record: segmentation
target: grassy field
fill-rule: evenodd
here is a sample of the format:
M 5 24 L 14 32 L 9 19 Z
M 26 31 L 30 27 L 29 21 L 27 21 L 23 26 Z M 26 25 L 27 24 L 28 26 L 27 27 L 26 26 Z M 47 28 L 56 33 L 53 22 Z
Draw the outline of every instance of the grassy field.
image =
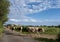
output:
M 60 34 L 58 37 L 58 35 L 60 32 L 60 28 L 44 28 L 45 30 L 45 32 L 40 32 L 40 35 L 43 34 L 45 35 L 46 33 L 48 36 L 53 35 L 57 35 L 57 39 L 51 39 L 39 37 L 40 38 L 34 38 L 37 40 L 41 42 L 60 42 Z M 21 32 L 24 34 L 29 34 L 29 32 Z M 48 34 L 49 34 L 50 35 L 48 35 Z
M 41 34 L 47 34 L 54 35 L 58 35 L 60 32 L 60 28 L 54 28 L 50 27 L 52 28 L 43 27 L 45 31 L 46 32 L 38 32 Z M 21 33 L 25 34 L 29 34 L 29 32 L 24 31 Z M 31 31 L 30 33 L 32 33 Z
M 59 41 L 56 39 L 57 40 L 45 38 L 34 38 L 37 40 L 41 42 L 60 42 L 60 41 Z
M 4 33 L 4 29 L 2 25 L 0 23 L 0 36 L 1 38 L 3 31 Z
M 40 32 L 40 34 L 55 34 L 53 35 L 58 34 L 60 33 L 60 28 L 44 28 L 45 30 L 45 32 Z
M 45 32 L 40 32 L 40 34 L 46 34 L 53 35 L 57 35 L 57 39 L 53 39 L 43 38 L 34 38 L 37 40 L 41 42 L 60 42 L 60 37 L 59 32 L 60 34 L 60 28 L 55 28 L 51 27 L 51 28 L 46 27 L 42 27 L 45 29 Z M 58 37 L 58 35 L 59 35 L 59 36 Z
M 39 37 L 41 38 L 34 38 L 34 39 L 39 41 L 42 42 L 60 42 L 60 34 L 58 34 L 56 39 L 52 39 L 44 38 Z

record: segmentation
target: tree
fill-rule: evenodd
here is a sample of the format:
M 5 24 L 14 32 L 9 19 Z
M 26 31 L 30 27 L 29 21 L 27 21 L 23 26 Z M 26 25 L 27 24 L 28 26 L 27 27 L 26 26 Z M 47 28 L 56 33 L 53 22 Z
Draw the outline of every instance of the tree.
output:
M 0 0 L 0 25 L 2 25 L 6 20 L 7 22 L 8 17 L 7 19 L 7 15 L 9 12 L 9 8 L 10 4 L 8 0 Z
M 58 25 L 58 28 L 60 28 L 60 25 Z

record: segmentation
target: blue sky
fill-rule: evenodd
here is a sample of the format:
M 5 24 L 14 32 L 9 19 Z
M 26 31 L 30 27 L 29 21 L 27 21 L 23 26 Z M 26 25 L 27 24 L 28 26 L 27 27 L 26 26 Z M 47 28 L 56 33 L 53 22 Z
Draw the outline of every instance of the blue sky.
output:
M 10 8 L 9 6 L 10 11 L 8 17 L 9 18 L 7 22 L 5 23 L 8 24 L 15 24 L 28 25 L 59 25 L 60 23 L 60 0 L 9 0 L 11 4 Z

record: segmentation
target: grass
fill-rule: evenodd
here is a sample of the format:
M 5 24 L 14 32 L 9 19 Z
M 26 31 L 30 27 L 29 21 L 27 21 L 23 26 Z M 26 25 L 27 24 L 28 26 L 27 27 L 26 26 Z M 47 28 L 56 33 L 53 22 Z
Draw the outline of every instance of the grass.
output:
M 45 32 L 40 32 L 40 34 L 52 34 L 56 35 L 60 33 L 60 28 L 44 28 Z
M 0 34 L 2 34 L 4 30 L 3 28 L 0 28 Z
M 31 34 L 28 32 L 22 32 L 22 34 Z
M 4 33 L 4 29 L 2 25 L 0 23 L 0 36 L 1 38 L 3 31 Z
M 40 32 L 40 34 L 47 34 L 54 35 L 58 35 L 57 38 L 58 39 L 54 39 L 42 38 L 34 38 L 37 40 L 41 42 L 60 42 L 60 33 L 59 35 L 60 31 L 60 28 L 44 28 L 45 30 L 45 32 Z
M 3 31 L 4 33 L 4 29 L 2 28 L 0 28 L 0 39 L 2 36 Z
M 46 27 L 42 27 L 40 28 L 44 28 L 45 32 L 38 32 L 41 34 L 46 34 L 57 35 L 60 33 L 60 28 L 50 27 L 51 28 Z M 28 34 L 33 32 L 28 32 L 27 28 L 24 28 L 22 33 L 24 34 Z M 18 32 L 21 32 L 17 30 L 15 30 Z
M 37 40 L 41 42 L 59 42 L 59 41 L 51 39 L 45 38 L 34 38 Z
M 37 38 L 35 37 L 34 39 L 39 41 L 42 42 L 60 42 L 60 33 L 58 34 L 56 39 L 52 39 L 44 38 Z

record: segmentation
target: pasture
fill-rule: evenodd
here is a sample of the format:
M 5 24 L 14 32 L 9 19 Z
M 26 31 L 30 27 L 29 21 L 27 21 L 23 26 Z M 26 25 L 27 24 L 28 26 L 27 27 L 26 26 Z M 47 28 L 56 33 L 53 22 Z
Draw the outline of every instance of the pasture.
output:
M 46 27 L 42 27 L 45 29 L 45 32 L 40 32 L 40 34 L 44 34 L 45 35 L 46 33 L 48 38 L 42 37 L 36 38 L 35 39 L 41 42 L 60 42 L 60 33 L 59 35 L 60 31 L 60 28 L 50 27 L 51 28 Z M 51 35 L 54 35 L 52 37 L 50 40 L 49 38 Z M 56 39 L 54 38 L 53 40 L 52 38 L 55 37 L 54 34 L 55 36 L 56 34 Z
M 60 33 L 60 28 L 54 28 L 55 27 L 47 28 L 47 27 L 42 27 L 42 28 L 44 28 L 45 31 L 44 32 L 39 32 L 39 34 L 50 34 L 50 35 L 58 35 Z M 27 28 L 23 28 L 23 32 L 21 32 L 25 34 L 25 33 L 28 34 L 29 32 L 27 32 Z M 30 32 L 31 34 L 32 32 Z M 41 27 L 40 27 L 41 28 Z M 34 33 L 35 33 L 35 32 Z
M 51 34 L 55 35 L 60 33 L 60 28 L 54 28 L 50 27 L 52 28 L 44 28 L 45 32 L 40 32 L 40 34 Z
M 52 26 L 54 27 L 50 26 L 49 27 L 47 26 L 39 26 L 39 28 L 38 27 L 34 26 L 33 27 L 27 26 L 14 26 L 16 25 L 13 26 L 11 27 L 15 29 L 13 30 L 11 31 L 15 31 L 20 33 L 21 36 L 21 34 L 35 38 L 35 39 L 40 41 L 43 42 L 55 42 L 60 41 L 59 37 L 60 39 L 60 36 L 58 36 L 60 32 L 60 27 L 58 27 Z M 38 31 L 40 30 L 38 29 L 42 30 L 43 27 L 44 32 L 42 31 Z M 37 30 L 35 29 L 38 28 Z M 15 28 L 15 27 L 16 27 L 17 28 Z M 21 27 L 22 27 L 22 28 L 21 29 Z M 30 27 L 30 28 L 29 29 L 29 27 Z M 37 31 L 39 32 L 36 32 Z
M 6 27 L 10 28 L 8 29 L 13 29 L 15 31 L 25 34 L 34 33 L 45 34 L 58 35 L 60 32 L 60 27 L 57 27 L 53 26 L 54 27 L 50 26 L 37 26 L 39 27 L 35 26 L 30 27 L 32 26 L 21 26 L 17 25 L 19 26 L 15 25 L 11 26 L 11 25 Z

